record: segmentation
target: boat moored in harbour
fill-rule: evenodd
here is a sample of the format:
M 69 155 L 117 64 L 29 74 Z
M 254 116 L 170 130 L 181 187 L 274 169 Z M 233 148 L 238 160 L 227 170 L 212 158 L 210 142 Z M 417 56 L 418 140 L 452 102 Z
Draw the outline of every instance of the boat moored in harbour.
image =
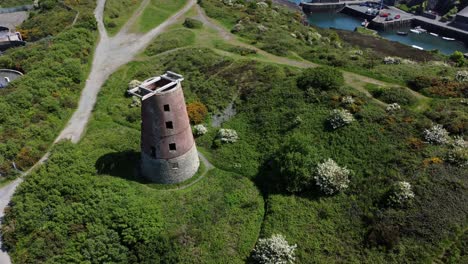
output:
M 424 50 L 424 48 L 414 45 L 411 46 L 414 48 L 420 50 Z

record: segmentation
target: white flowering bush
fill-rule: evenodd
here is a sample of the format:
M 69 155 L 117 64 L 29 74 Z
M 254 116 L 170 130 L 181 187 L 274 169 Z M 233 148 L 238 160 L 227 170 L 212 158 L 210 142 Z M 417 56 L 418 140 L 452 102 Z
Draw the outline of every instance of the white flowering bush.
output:
M 447 161 L 460 167 L 464 167 L 468 166 L 468 142 L 462 137 L 458 137 L 458 136 L 453 139 L 453 140 L 451 144 L 451 149 L 448 151 L 447 156 Z
M 195 125 L 193 128 L 193 132 L 195 136 L 200 136 L 205 135 L 208 131 L 208 129 L 202 124 L 198 124 L 200 125 Z
M 447 130 L 442 127 L 444 126 L 440 125 L 434 125 L 429 129 L 425 129 L 423 133 L 426 141 L 432 144 L 446 144 L 449 142 L 450 138 Z
M 350 182 L 349 178 L 350 172 L 346 167 L 340 167 L 333 159 L 329 159 L 324 162 L 319 164 L 318 164 L 314 178 L 316 183 L 325 194 L 331 195 L 348 188 Z
M 130 107 L 139 107 L 141 106 L 141 102 L 140 98 L 136 97 L 137 96 L 132 96 L 132 104 L 131 102 Z
M 344 96 L 341 101 L 343 104 L 347 105 L 351 105 L 355 103 L 355 99 L 351 96 Z
M 385 65 L 386 64 L 399 64 L 401 63 L 401 59 L 396 57 L 385 57 L 383 61 Z
M 459 82 L 467 82 L 468 80 L 468 71 L 464 70 L 462 71 L 458 71 L 455 76 L 455 79 Z
M 412 192 L 412 187 L 410 183 L 405 181 L 400 181 L 395 184 L 392 194 L 390 196 L 390 200 L 391 204 L 399 206 L 401 206 L 405 205 L 412 200 L 415 196 L 413 190 Z
M 257 8 L 264 9 L 268 8 L 270 6 L 265 2 L 259 2 L 255 5 L 257 5 Z
M 236 131 L 232 129 L 220 129 L 218 132 L 217 136 L 221 141 L 223 143 L 234 143 L 239 139 L 238 135 Z
M 463 137 L 459 136 L 455 136 L 452 142 L 452 146 L 455 147 L 468 148 L 468 141 L 466 141 Z
M 333 129 L 336 129 L 342 127 L 355 121 L 354 117 L 348 110 L 342 109 L 334 109 L 331 113 L 328 119 L 328 121 Z
M 131 81 L 130 81 L 128 85 L 128 89 L 132 89 L 135 88 L 141 84 L 142 82 L 138 80 L 133 80 Z
M 262 264 L 283 264 L 294 263 L 295 259 L 295 255 L 294 252 L 298 245 L 290 245 L 282 235 L 278 234 L 274 235 L 270 238 L 259 239 L 252 256 L 255 261 Z
M 389 104 L 386 108 L 386 111 L 389 112 L 395 112 L 401 109 L 401 106 L 397 103 L 391 103 L 393 104 Z

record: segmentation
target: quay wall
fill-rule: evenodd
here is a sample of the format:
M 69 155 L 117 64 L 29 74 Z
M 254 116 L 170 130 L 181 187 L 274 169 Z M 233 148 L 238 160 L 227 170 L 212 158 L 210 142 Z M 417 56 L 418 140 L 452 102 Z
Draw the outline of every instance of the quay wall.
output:
M 329 3 L 331 4 L 323 5 L 315 5 L 305 4 L 301 4 L 302 9 L 306 14 L 310 13 L 319 12 L 337 12 L 341 10 L 345 7 L 345 4 L 341 3 Z
M 420 26 L 430 32 L 438 34 L 443 37 L 456 38 L 454 39 L 464 42 L 467 46 L 468 44 L 468 32 L 465 32 L 448 27 L 430 23 L 426 21 L 420 20 L 418 18 L 414 18 L 412 22 L 412 27 Z
M 366 20 L 370 21 L 375 18 L 375 16 L 364 13 L 349 7 L 350 6 L 345 6 L 340 12 L 344 14 L 363 19 L 368 19 Z
M 393 30 L 406 29 L 411 27 L 413 23 L 413 19 L 405 19 L 401 20 L 397 20 L 381 22 L 371 21 L 369 25 L 370 28 L 377 30 L 385 31 L 389 30 Z

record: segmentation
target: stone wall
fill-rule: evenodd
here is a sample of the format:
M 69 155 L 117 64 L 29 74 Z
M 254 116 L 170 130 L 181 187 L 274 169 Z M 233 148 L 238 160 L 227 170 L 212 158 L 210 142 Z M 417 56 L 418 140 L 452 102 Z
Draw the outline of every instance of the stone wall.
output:
M 153 182 L 164 184 L 173 184 L 182 182 L 192 177 L 197 171 L 200 164 L 195 143 L 192 148 L 185 154 L 176 158 L 167 160 L 163 159 L 155 159 L 143 152 L 141 154 L 141 172 L 144 177 Z

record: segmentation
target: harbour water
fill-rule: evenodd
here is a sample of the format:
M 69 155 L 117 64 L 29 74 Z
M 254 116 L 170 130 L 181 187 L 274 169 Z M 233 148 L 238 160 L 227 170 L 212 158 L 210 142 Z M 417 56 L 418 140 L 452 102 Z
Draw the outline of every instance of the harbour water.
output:
M 377 33 L 384 38 L 394 41 L 396 41 L 409 46 L 415 45 L 424 48 L 424 50 L 438 50 L 444 54 L 451 54 L 455 51 L 460 51 L 464 53 L 468 53 L 468 49 L 463 42 L 456 41 L 449 41 L 445 40 L 440 37 L 433 36 L 428 33 L 415 34 L 409 31 L 408 29 L 403 30 L 409 32 L 407 36 L 398 35 L 396 31 L 382 31 Z M 333 28 L 354 31 L 356 27 L 360 27 L 363 20 L 340 13 L 313 13 L 308 16 L 309 23 L 318 27 L 325 28 Z M 302 1 L 300 0 L 289 0 L 298 4 Z
M 432 50 L 436 49 L 445 54 L 451 54 L 455 51 L 460 51 L 464 53 L 468 53 L 468 49 L 462 42 L 456 41 L 448 41 L 438 37 L 426 33 L 416 34 L 409 31 L 409 28 L 401 31 L 407 31 L 409 32 L 407 36 L 403 36 L 396 34 L 396 31 L 381 31 L 377 33 L 384 38 L 394 41 L 396 41 L 409 46 L 414 45 L 424 48 L 424 50 Z M 309 23 L 318 27 L 325 28 L 333 28 L 354 31 L 355 28 L 361 26 L 362 20 L 340 13 L 313 13 L 308 16 Z

